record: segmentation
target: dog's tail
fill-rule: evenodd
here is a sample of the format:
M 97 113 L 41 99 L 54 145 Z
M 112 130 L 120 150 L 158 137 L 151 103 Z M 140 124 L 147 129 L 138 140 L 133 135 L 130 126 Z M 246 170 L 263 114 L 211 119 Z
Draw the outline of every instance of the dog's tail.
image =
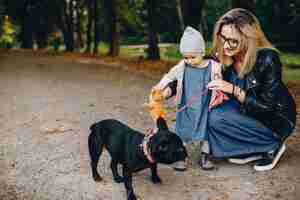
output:
M 102 152 L 104 147 L 103 138 L 101 138 L 101 131 L 103 130 L 97 128 L 97 124 L 93 124 L 90 128 L 91 133 L 90 134 L 88 138 L 88 145 L 91 162 L 90 161 L 92 171 L 93 179 L 96 181 L 101 181 L 102 179 L 97 170 L 97 166 Z

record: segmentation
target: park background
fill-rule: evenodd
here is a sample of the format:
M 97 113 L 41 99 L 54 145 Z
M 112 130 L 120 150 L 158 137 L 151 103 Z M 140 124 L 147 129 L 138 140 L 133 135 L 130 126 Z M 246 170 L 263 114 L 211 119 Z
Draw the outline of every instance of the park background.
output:
M 189 25 L 201 31 L 205 37 L 208 54 L 211 44 L 213 27 L 217 19 L 233 7 L 241 7 L 252 11 L 258 18 L 266 35 L 279 51 L 283 66 L 283 78 L 299 106 L 300 102 L 300 0 L 294 0 L 0 0 L 0 199 L 6 200 L 83 199 L 114 200 L 125 199 L 124 186 L 113 183 L 109 166 L 109 156 L 105 154 L 99 165 L 99 170 L 104 179 L 99 185 L 93 181 L 90 173 L 87 140 L 89 126 L 96 121 L 108 118 L 115 118 L 142 132 L 153 126 L 149 113 L 141 106 L 147 101 L 150 89 L 181 57 L 178 50 L 178 44 L 184 28 Z M 159 166 L 159 173 L 163 181 L 163 185 L 155 186 L 149 181 L 149 174 L 147 170 L 137 174 L 134 179 L 135 190 L 140 199 L 151 200 L 179 199 L 184 200 L 296 200 L 300 199 L 300 152 L 299 121 L 295 132 L 287 141 L 288 149 L 278 166 L 270 172 L 256 173 L 251 164 L 237 166 L 224 161 L 217 161 L 217 170 L 210 172 L 201 171 L 196 163 L 199 155 L 196 145 L 190 148 L 189 170 L 184 173 L 177 173 L 167 166 Z M 175 115 L 174 104 L 168 105 L 168 123 L 174 123 Z

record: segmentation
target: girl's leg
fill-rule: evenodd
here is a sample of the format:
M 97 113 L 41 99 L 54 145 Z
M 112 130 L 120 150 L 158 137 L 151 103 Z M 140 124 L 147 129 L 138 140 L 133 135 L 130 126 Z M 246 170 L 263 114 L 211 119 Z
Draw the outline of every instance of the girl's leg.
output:
M 201 169 L 206 170 L 213 170 L 215 167 L 213 163 L 210 159 L 209 154 L 210 154 L 210 150 L 209 146 L 208 141 L 201 141 L 200 144 L 201 156 L 199 162 L 199 166 L 200 164 Z
M 210 149 L 209 146 L 208 141 L 201 141 L 200 144 L 201 153 L 204 153 L 209 154 L 210 153 Z

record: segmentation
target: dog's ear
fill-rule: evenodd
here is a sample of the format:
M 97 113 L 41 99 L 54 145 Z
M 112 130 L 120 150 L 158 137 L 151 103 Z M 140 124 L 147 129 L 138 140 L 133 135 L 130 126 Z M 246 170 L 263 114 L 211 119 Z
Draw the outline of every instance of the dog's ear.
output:
M 157 128 L 160 130 L 168 130 L 168 128 L 167 123 L 165 119 L 161 117 L 159 117 L 156 122 L 157 124 Z

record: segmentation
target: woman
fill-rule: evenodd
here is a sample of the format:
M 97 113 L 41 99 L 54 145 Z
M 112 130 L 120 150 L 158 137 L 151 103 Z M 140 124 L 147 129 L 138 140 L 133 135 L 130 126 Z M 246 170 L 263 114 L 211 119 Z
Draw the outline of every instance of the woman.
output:
M 288 91 L 282 80 L 282 67 L 278 53 L 265 36 L 256 17 L 247 10 L 238 8 L 239 9 L 232 9 L 219 19 L 215 27 L 213 38 L 213 45 L 212 52 L 225 67 L 223 74 L 223 80 L 219 80 L 211 81 L 208 85 L 209 90 L 220 90 L 230 95 L 230 100 L 214 109 L 210 112 L 208 121 L 209 137 L 209 142 L 212 153 L 215 157 L 230 158 L 229 161 L 242 164 L 259 159 L 253 168 L 258 171 L 263 171 L 273 169 L 286 149 L 284 141 L 292 132 L 296 123 L 296 106 L 294 100 Z

